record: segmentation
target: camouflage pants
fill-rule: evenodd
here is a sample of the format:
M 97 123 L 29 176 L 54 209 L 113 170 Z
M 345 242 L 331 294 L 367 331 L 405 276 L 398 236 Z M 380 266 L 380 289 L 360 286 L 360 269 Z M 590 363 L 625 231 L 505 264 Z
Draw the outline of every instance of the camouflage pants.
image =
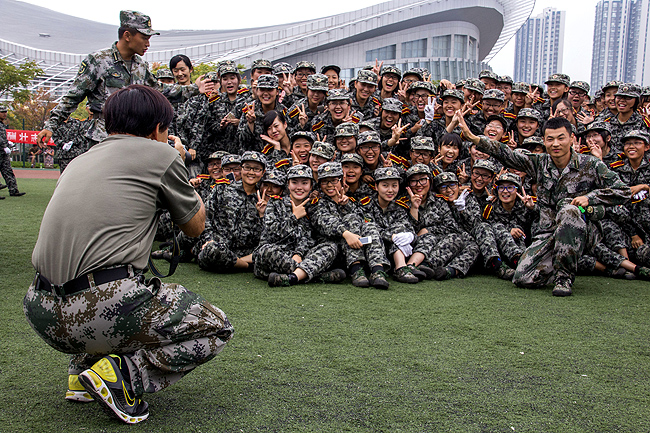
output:
M 460 253 L 463 247 L 463 242 L 461 236 L 455 233 L 451 233 L 445 236 L 437 236 L 430 233 L 426 233 L 417 237 L 413 251 L 415 253 L 422 253 L 425 257 L 425 261 L 434 267 L 440 267 L 444 266 Z
M 491 225 L 495 240 L 496 240 L 497 248 L 502 258 L 504 258 L 511 262 L 517 256 L 521 256 L 525 248 L 525 244 L 523 238 L 515 240 L 508 229 L 501 223 L 496 223 Z
M 453 268 L 465 276 L 476 261 L 480 253 L 479 246 L 473 237 L 467 233 L 460 234 L 461 246 L 460 253 L 454 256 L 453 258 L 446 266 Z
M 359 236 L 364 237 L 370 236 L 372 240 L 371 244 L 365 245 L 359 249 L 354 249 L 349 246 L 345 240 L 339 241 L 339 245 L 345 258 L 345 262 L 348 267 L 355 262 L 366 262 L 370 268 L 377 266 L 389 266 L 390 264 L 387 258 L 384 248 L 384 243 L 375 224 L 370 222 L 361 224 Z
M 63 297 L 39 290 L 32 283 L 24 299 L 24 311 L 31 326 L 41 338 L 56 350 L 73 355 L 70 361 L 68 374 L 77 374 L 90 367 L 102 357 L 108 354 L 120 354 L 126 357 L 135 394 L 156 392 L 172 384 L 201 364 L 205 363 L 217 355 L 233 335 L 233 328 L 224 313 L 201 297 L 176 284 L 161 283 L 159 279 L 153 277 L 150 285 L 145 285 L 143 276 L 135 276 L 96 286 L 90 277 L 91 288 L 72 295 Z
M 213 242 L 208 243 L 199 251 L 197 258 L 197 262 L 202 269 L 212 272 L 232 272 L 236 263 L 238 258 L 246 256 L 252 253 L 255 248 L 239 249 L 231 249 L 226 242 L 217 239 Z
M 613 221 L 608 219 L 601 220 L 601 224 L 603 231 L 603 242 L 610 248 L 615 251 L 618 251 L 622 249 L 631 247 L 631 242 L 630 237 L 626 235 L 619 225 Z
M 532 243 L 524 252 L 520 259 L 513 281 L 518 287 L 541 287 L 545 285 L 553 278 L 556 283 L 560 281 L 569 281 L 572 285 L 578 268 L 578 261 L 585 251 L 591 251 L 600 239 L 600 232 L 597 226 L 592 223 L 587 224 L 578 208 L 573 205 L 565 205 L 558 212 L 555 219 L 555 231 L 536 235 Z
M 16 179 L 13 170 L 11 166 L 11 160 L 10 156 L 5 153 L 3 149 L 0 149 L 0 173 L 4 179 L 10 193 L 17 193 L 18 189 Z
M 625 257 L 613 251 L 602 242 L 598 242 L 590 251 L 585 251 L 585 255 L 581 256 L 578 262 L 578 271 L 583 272 L 591 272 L 595 270 L 595 266 L 597 261 L 601 263 L 610 269 L 615 270 L 619 268 Z
M 472 231 L 472 234 L 478 246 L 484 261 L 484 265 L 487 267 L 491 260 L 495 258 L 500 258 L 500 254 L 497 245 L 497 241 L 491 226 L 485 222 L 479 222 Z
M 285 246 L 272 244 L 267 244 L 261 245 L 253 252 L 254 274 L 257 277 L 266 280 L 271 272 L 286 274 L 292 273 L 298 268 L 303 270 L 308 276 L 308 281 L 312 280 L 316 277 L 330 268 L 337 255 L 338 249 L 336 243 L 332 242 L 322 242 L 309 250 L 304 256 L 301 262 L 298 263 L 292 259 L 296 252 Z

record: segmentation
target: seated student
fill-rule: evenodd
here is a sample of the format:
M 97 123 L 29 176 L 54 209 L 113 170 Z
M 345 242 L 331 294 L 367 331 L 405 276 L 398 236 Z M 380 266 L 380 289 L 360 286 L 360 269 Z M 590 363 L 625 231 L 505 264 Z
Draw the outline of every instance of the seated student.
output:
M 420 136 L 416 136 L 411 139 L 411 147 L 409 154 L 410 159 L 396 157 L 395 155 L 389 155 L 389 159 L 392 161 L 393 165 L 404 170 L 408 169 L 416 164 L 422 164 L 428 167 L 432 171 L 433 175 L 439 174 L 432 163 L 435 152 L 435 147 L 431 137 Z
M 194 178 L 190 179 L 190 184 L 194 187 L 201 197 L 204 202 L 208 200 L 213 191 L 214 187 L 219 181 L 223 181 L 223 173 L 221 165 L 223 157 L 227 155 L 227 153 L 223 151 L 217 151 L 208 156 L 205 162 L 206 164 L 207 174 L 201 174 Z
M 458 168 L 459 155 L 463 145 L 460 135 L 453 133 L 447 133 L 443 135 L 439 144 L 439 151 L 433 162 L 434 164 L 434 168 L 439 172 L 451 172 L 456 173 Z
M 309 153 L 309 162 L 308 164 L 311 169 L 316 181 L 318 178 L 318 167 L 324 163 L 331 162 L 334 158 L 335 154 L 335 150 L 333 145 L 324 142 L 316 141 L 313 146 Z
M 383 165 L 381 160 L 382 158 L 380 145 L 381 146 L 379 134 L 371 130 L 366 132 L 360 133 L 357 146 L 357 151 L 364 161 L 364 181 L 370 185 L 374 185 L 373 175 L 375 170 Z
M 271 110 L 263 117 L 263 128 L 266 133 L 261 135 L 262 139 L 266 144 L 262 151 L 266 158 L 268 164 L 277 168 L 283 167 L 287 168 L 291 165 L 289 157 L 291 150 L 291 141 L 289 137 L 289 132 L 286 119 L 283 113 Z
M 322 193 L 320 199 L 313 199 L 308 209 L 308 214 L 319 242 L 326 241 L 332 241 L 337 243 L 342 251 L 354 286 L 361 287 L 371 286 L 381 289 L 388 289 L 389 285 L 384 267 L 390 265 L 384 253 L 383 242 L 374 224 L 364 223 L 362 217 L 355 204 L 345 195 L 341 181 L 343 174 L 340 162 L 328 162 L 318 166 L 318 182 Z M 360 238 L 371 236 L 371 242 L 365 245 L 361 243 Z M 366 263 L 370 270 L 370 277 L 368 278 L 364 268 Z
M 332 89 L 328 91 L 326 102 L 326 111 L 314 117 L 309 126 L 312 132 L 319 135 L 321 141 L 325 141 L 329 143 L 334 143 L 335 127 L 342 123 L 351 122 L 358 123 L 363 120 L 363 115 L 360 113 L 351 109 L 350 94 L 344 89 Z
M 375 194 L 375 190 L 362 180 L 363 170 L 363 159 L 356 153 L 347 153 L 342 155 L 340 162 L 342 167 L 343 175 L 343 184 L 346 195 L 358 203 L 363 198 Z
M 493 197 L 493 193 L 492 189 L 494 180 L 496 176 L 496 168 L 490 160 L 485 159 L 481 160 L 477 160 L 474 164 L 469 179 L 470 180 L 471 192 L 478 202 L 480 209 L 484 209 L 486 205 L 490 202 Z
M 599 160 L 575 153 L 572 148 L 573 136 L 571 125 L 565 118 L 552 118 L 542 127 L 547 154 L 526 154 L 513 151 L 505 144 L 478 137 L 471 133 L 459 111 L 457 115 L 463 132 L 468 139 L 476 144 L 479 150 L 489 153 L 506 166 L 527 172 L 537 182 L 537 203 L 539 214 L 531 245 L 526 249 L 519 262 L 514 279 L 515 284 L 525 287 L 541 287 L 553 278 L 555 283 L 553 296 L 571 296 L 579 257 L 586 251 L 591 251 L 598 239 L 598 228 L 589 220 L 585 220 L 579 207 L 588 210 L 590 206 L 623 204 L 630 196 L 629 188 Z
M 519 145 L 516 147 L 520 147 L 525 139 L 536 135 L 539 136 L 538 131 L 541 125 L 541 117 L 540 113 L 533 109 L 529 108 L 524 108 L 519 111 L 516 121 L 511 125 L 511 129 L 516 133 L 515 141 Z
M 256 277 L 267 280 L 270 287 L 294 285 L 301 281 L 307 282 L 317 279 L 329 283 L 337 283 L 343 281 L 347 275 L 340 269 L 328 271 L 337 256 L 338 248 L 334 241 L 325 241 L 317 243 L 312 231 L 312 226 L 306 211 L 313 182 L 313 176 L 310 168 L 305 165 L 297 165 L 290 168 L 287 173 L 289 197 L 272 196 L 264 215 L 264 228 L 261 235 L 259 247 L 253 252 L 254 273 Z
M 403 130 L 402 125 L 406 126 L 406 123 L 402 124 L 401 119 L 403 105 L 399 100 L 392 98 L 386 98 L 381 105 L 379 116 L 370 120 L 369 122 L 380 137 L 383 152 L 390 152 L 401 155 L 406 153 L 408 147 L 402 139 L 393 137 L 395 129 Z
M 617 161 L 622 158 L 622 154 L 612 150 L 611 146 L 611 130 L 609 124 L 603 121 L 594 121 L 588 125 L 579 137 L 580 149 L 580 153 L 587 153 L 592 155 L 601 160 L 606 164 L 610 164 Z
M 292 165 L 296 165 L 301 164 L 308 165 L 309 161 L 309 154 L 316 140 L 314 135 L 312 132 L 298 131 L 290 135 L 291 141 L 291 147 L 290 154 L 292 158 Z
M 242 180 L 215 190 L 206 207 L 206 229 L 201 235 L 202 246 L 197 258 L 197 262 L 202 269 L 213 272 L 224 272 L 252 270 L 252 253 L 258 245 L 263 225 L 264 212 L 267 204 L 266 197 L 262 197 L 257 185 L 264 176 L 266 161 L 261 152 L 247 151 L 241 156 L 242 166 Z
M 505 95 L 501 90 L 495 89 L 489 89 L 484 92 L 482 100 L 482 109 L 476 114 L 467 116 L 466 121 L 473 132 L 480 135 L 484 131 L 490 117 L 500 115 L 505 107 Z
M 315 116 L 322 112 L 322 108 L 329 89 L 328 84 L 328 76 L 321 74 L 312 74 L 307 77 L 306 85 L 307 87 L 307 96 L 297 101 L 289 108 L 287 118 L 290 128 L 295 131 L 302 130 L 309 130 L 309 126 L 313 120 Z
M 228 154 L 223 156 L 221 160 L 221 166 L 222 174 L 224 178 L 234 177 L 234 181 L 241 181 L 241 156 L 234 154 Z M 232 176 L 228 175 L 232 174 Z
M 260 196 L 266 198 L 266 197 L 273 198 L 283 196 L 287 179 L 284 171 L 272 168 L 273 169 L 266 170 L 262 179 L 261 178 Z
M 337 150 L 338 150 L 337 156 L 339 159 L 342 155 L 356 152 L 357 144 L 357 138 L 359 134 L 359 126 L 352 122 L 346 122 L 337 126 L 335 130 L 334 142 Z

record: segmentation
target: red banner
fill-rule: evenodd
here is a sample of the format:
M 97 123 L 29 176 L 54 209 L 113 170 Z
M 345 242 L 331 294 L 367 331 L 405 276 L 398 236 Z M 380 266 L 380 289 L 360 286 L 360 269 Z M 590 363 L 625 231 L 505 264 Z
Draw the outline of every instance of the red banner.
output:
M 16 143 L 35 144 L 37 143 L 37 138 L 39 131 L 13 130 L 7 128 L 7 137 L 8 141 Z M 47 144 L 50 146 L 55 146 L 55 144 L 51 138 Z

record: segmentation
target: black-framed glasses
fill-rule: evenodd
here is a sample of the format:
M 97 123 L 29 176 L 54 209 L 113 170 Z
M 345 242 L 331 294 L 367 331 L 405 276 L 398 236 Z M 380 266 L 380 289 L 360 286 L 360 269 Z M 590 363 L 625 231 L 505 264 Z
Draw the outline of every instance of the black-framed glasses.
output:
M 413 179 L 409 180 L 409 185 L 412 186 L 419 186 L 417 185 L 423 186 L 427 185 L 428 181 L 429 181 L 428 177 L 422 177 L 424 178 L 417 179 Z
M 471 176 L 476 178 L 480 178 L 486 181 L 490 180 L 490 178 L 494 175 L 492 174 L 482 174 L 473 171 L 471 174 Z
M 367 152 L 371 150 L 377 150 L 381 147 L 380 146 L 379 144 L 370 145 L 366 144 L 359 146 L 359 150 L 363 152 Z
M 335 185 L 340 182 L 340 179 L 338 178 L 325 178 L 327 179 L 323 179 L 318 182 L 322 185 Z
M 249 171 L 251 171 L 255 173 L 261 173 L 264 169 L 264 167 L 254 166 L 246 165 L 242 165 L 242 170 Z
M 448 184 L 444 184 L 439 187 L 439 190 L 442 191 L 449 189 L 454 189 L 458 187 L 458 183 L 446 183 Z

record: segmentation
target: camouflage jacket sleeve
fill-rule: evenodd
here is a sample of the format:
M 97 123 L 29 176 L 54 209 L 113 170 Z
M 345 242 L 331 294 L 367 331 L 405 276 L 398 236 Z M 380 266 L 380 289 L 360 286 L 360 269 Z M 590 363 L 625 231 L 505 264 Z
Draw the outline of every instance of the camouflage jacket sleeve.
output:
M 264 213 L 264 229 L 260 240 L 260 244 L 280 244 L 290 246 L 294 243 L 294 233 L 298 223 L 297 219 L 290 210 L 290 203 L 285 202 L 285 199 L 277 198 L 271 198 Z
M 458 220 L 463 228 L 468 232 L 472 232 L 473 229 L 482 221 L 481 212 L 478 202 L 473 194 L 469 194 L 465 199 L 465 210 L 461 211 L 457 211 L 455 208 L 452 212 L 456 215 Z
M 507 144 L 498 142 L 481 136 L 477 148 L 477 149 L 492 156 L 506 167 L 525 172 L 534 179 L 537 179 L 537 173 L 538 169 L 537 165 L 537 155 L 534 154 L 530 155 L 512 151 Z
M 607 167 L 603 162 L 596 158 L 590 157 L 587 163 L 596 174 L 596 183 L 599 189 L 594 189 L 586 194 L 590 205 L 614 205 L 623 204 L 631 198 L 631 190 L 625 183 L 621 181 L 618 175 Z
M 0 122 L 0 151 L 4 153 L 3 149 L 9 146 L 6 129 L 6 127 L 4 123 Z

